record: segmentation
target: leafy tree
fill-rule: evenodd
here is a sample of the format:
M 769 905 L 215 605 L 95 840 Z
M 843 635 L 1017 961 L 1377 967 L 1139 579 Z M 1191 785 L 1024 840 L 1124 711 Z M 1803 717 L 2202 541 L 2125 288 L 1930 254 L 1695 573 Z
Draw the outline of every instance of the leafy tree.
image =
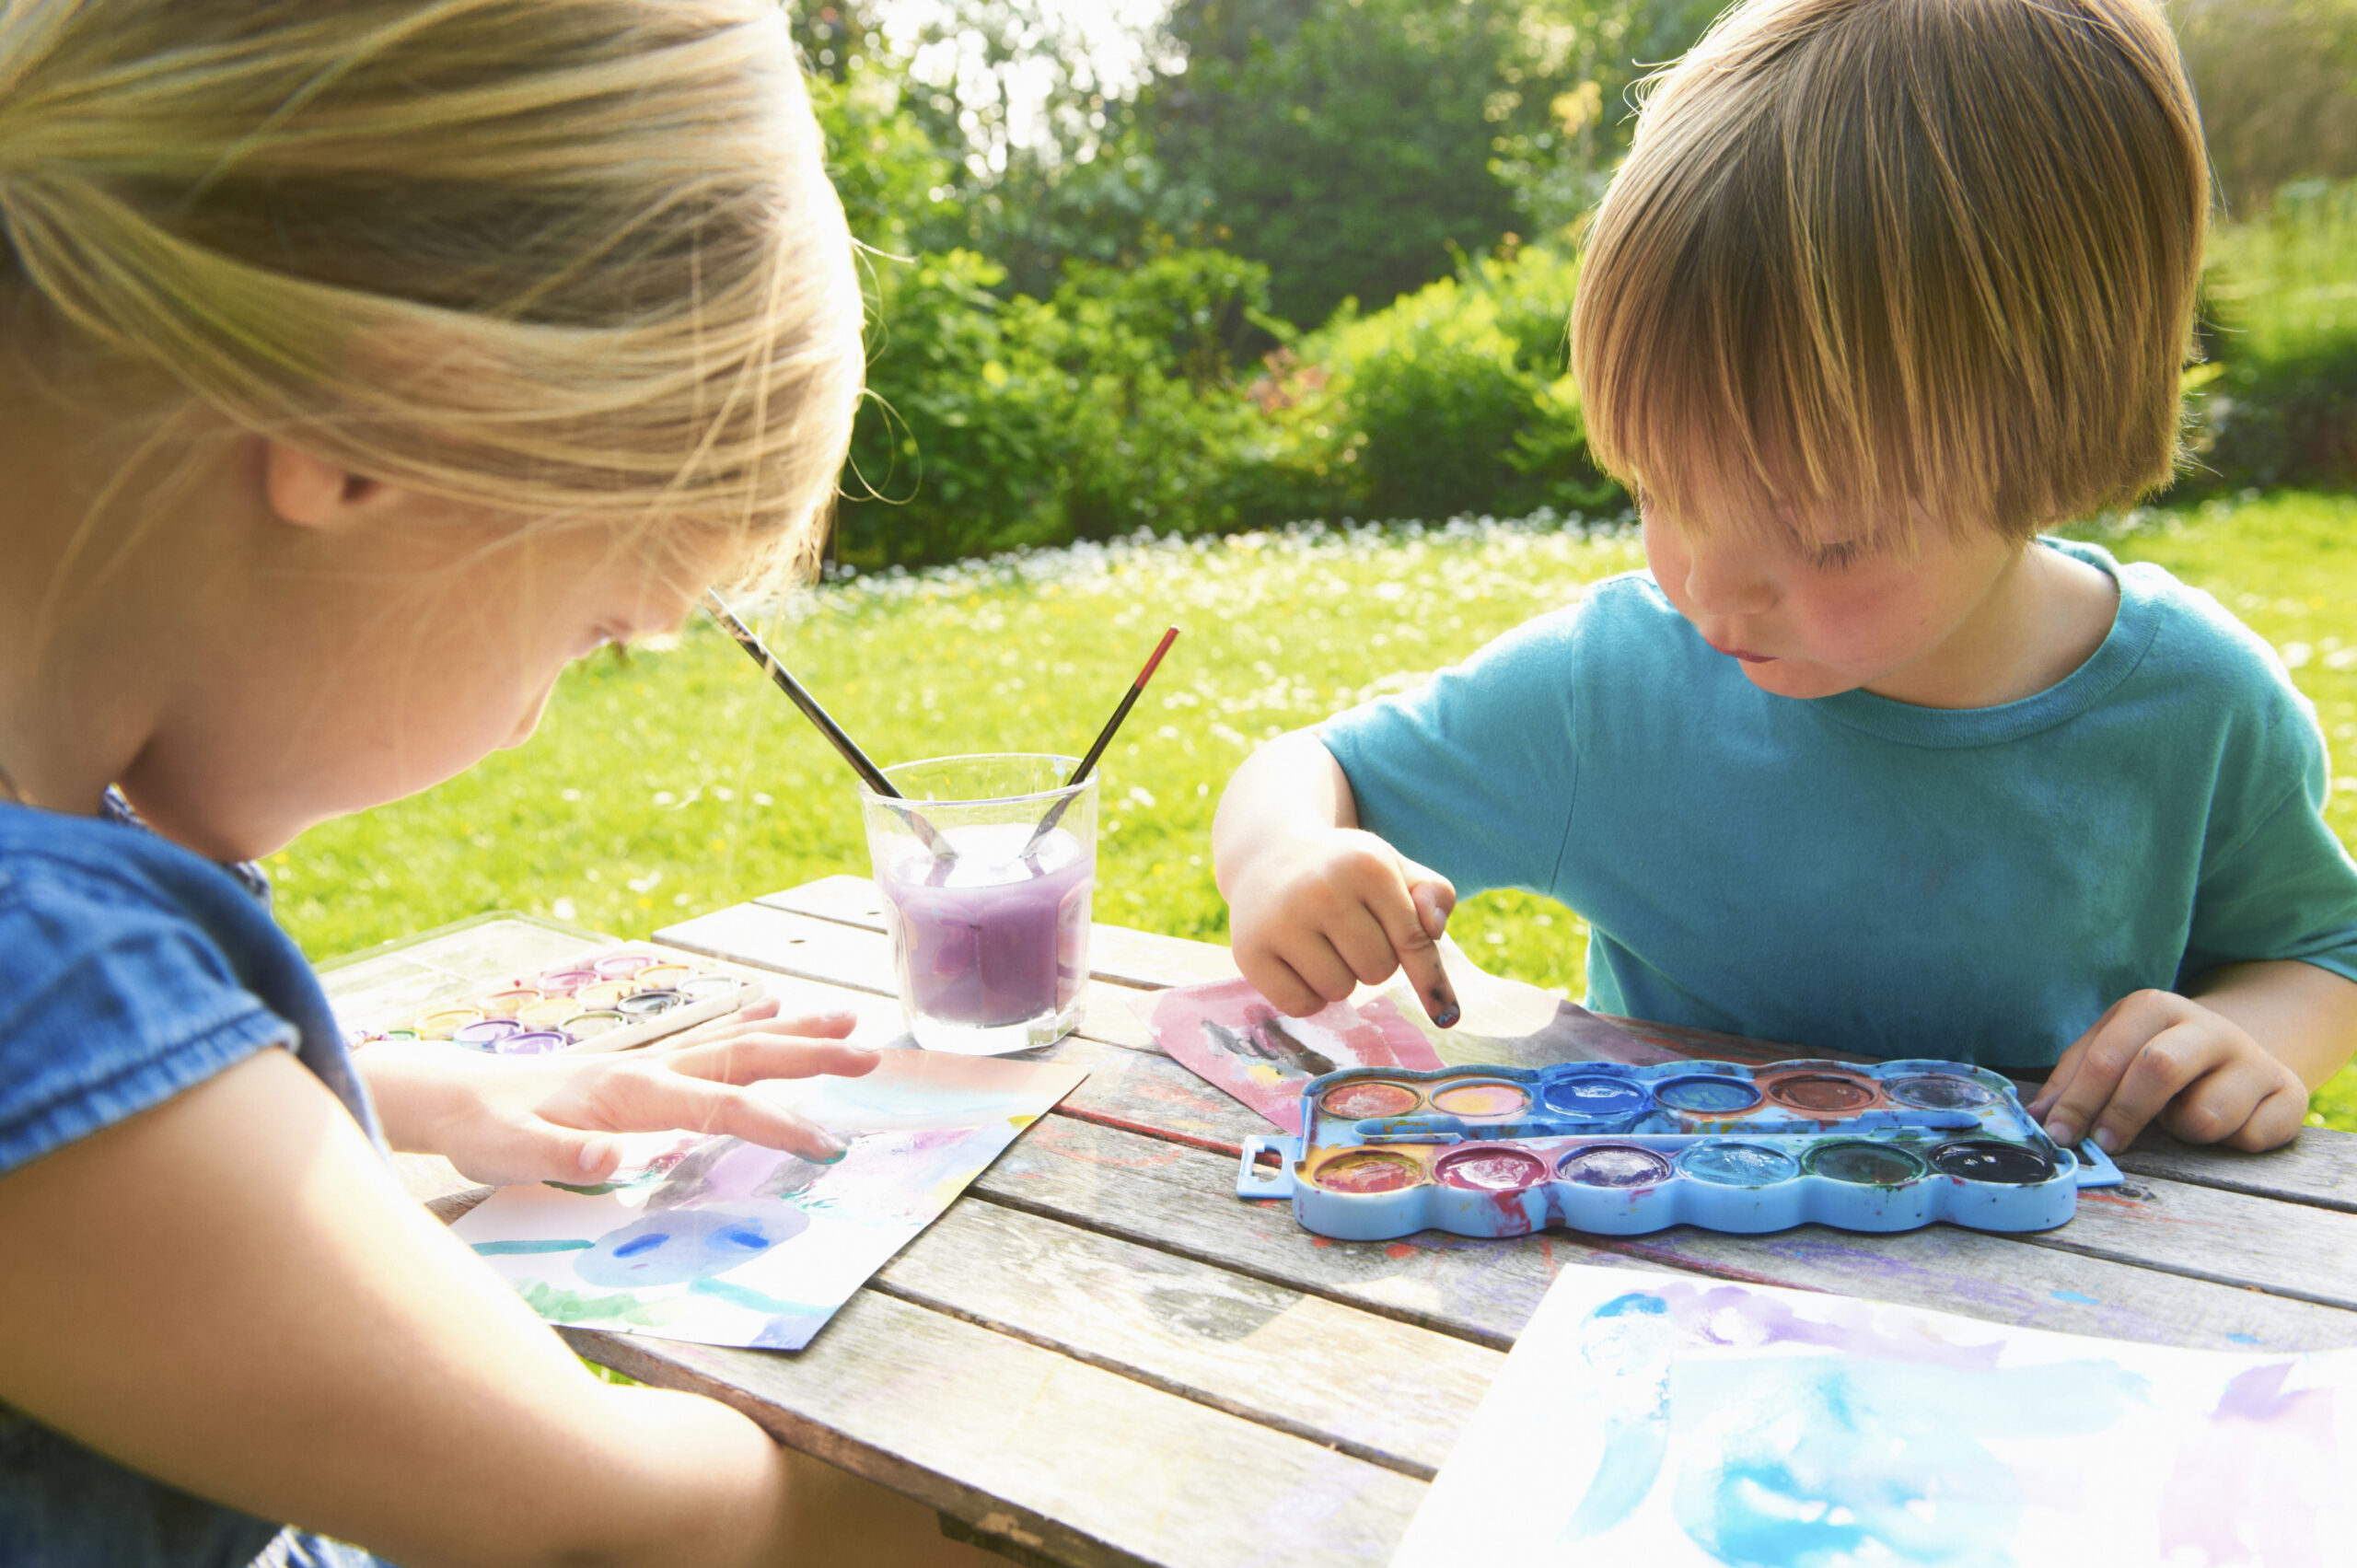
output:
M 1625 92 L 1646 67 L 1681 52 L 1714 14 L 1717 0 L 1180 0 L 1167 29 L 1184 65 L 1157 81 L 1144 108 L 1170 189 L 1174 223 L 1271 265 L 1273 309 L 1294 321 L 1320 321 L 1346 296 L 1376 306 L 1453 272 L 1464 253 L 1488 248 L 1517 226 L 1550 232 L 1591 205 L 1626 142 Z

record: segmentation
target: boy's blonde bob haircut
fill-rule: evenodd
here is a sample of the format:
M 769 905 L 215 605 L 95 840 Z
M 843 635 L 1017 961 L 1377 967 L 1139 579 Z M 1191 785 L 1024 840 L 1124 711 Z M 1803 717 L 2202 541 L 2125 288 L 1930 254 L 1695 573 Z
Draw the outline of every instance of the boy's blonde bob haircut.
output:
M 736 538 L 747 571 L 812 557 L 848 440 L 863 366 L 858 277 L 789 34 L 772 0 L 10 0 L 0 10 L 0 220 L 10 246 L 15 337 L 82 345 L 78 363 L 126 362 L 179 387 L 186 406 L 150 432 L 150 451 L 219 417 L 410 488 L 526 519 L 698 528 Z
M 1811 545 L 1871 536 L 1907 544 L 1919 517 L 2024 540 L 2043 527 L 2142 494 L 2170 477 L 2179 447 L 2179 377 L 2189 350 L 2208 201 L 2207 168 L 2195 105 L 2165 19 L 2143 0 L 1755 0 L 1728 13 L 1684 60 L 1657 78 L 1643 107 L 1631 152 L 1595 219 L 1572 319 L 1573 358 L 1596 460 L 1686 528 L 1771 528 Z

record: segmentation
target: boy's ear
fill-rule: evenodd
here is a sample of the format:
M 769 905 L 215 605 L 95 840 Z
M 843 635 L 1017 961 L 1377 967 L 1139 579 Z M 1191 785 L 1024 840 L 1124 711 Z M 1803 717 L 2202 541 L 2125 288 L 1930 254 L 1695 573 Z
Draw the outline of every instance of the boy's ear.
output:
M 384 482 L 354 472 L 331 461 L 274 439 L 263 439 L 263 491 L 270 508 L 281 520 L 301 527 L 329 527 L 354 520 L 392 492 Z

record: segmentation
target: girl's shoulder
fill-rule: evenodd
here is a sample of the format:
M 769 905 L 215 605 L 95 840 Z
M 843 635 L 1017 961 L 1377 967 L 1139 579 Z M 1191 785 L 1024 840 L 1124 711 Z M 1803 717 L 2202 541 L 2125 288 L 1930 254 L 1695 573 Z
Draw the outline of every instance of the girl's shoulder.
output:
M 265 1046 L 299 1043 L 307 995 L 317 993 L 301 954 L 229 872 L 134 826 L 17 807 L 0 807 L 0 952 L 7 956 L 7 982 L 0 988 L 0 1173 L 169 1098 Z

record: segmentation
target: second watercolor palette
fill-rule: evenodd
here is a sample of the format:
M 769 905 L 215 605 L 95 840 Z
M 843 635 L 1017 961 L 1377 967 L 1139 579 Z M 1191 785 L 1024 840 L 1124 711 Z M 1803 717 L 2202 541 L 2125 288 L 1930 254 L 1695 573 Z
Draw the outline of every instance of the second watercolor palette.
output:
M 734 1011 L 763 994 L 759 983 L 683 953 L 624 945 L 581 953 L 462 993 L 435 998 L 396 1026 L 355 1030 L 354 1046 L 383 1040 L 439 1040 L 496 1055 L 622 1051 Z
M 2073 1216 L 2079 1189 L 2119 1183 L 2119 1171 L 2096 1145 L 2059 1146 L 2026 1115 L 2009 1079 L 1969 1063 L 1904 1059 L 1868 1064 L 1801 1060 L 1757 1066 L 1692 1060 L 1648 1066 L 1585 1062 L 1543 1068 L 1351 1069 L 1317 1077 L 1302 1088 L 1302 1136 L 1246 1139 L 1237 1190 L 1242 1198 L 1288 1198 L 1306 1228 L 1339 1239 L 1391 1239 L 1431 1227 L 1476 1237 L 1523 1235 L 1553 1225 L 1601 1235 L 1639 1235 L 1683 1223 L 1724 1232 L 1762 1233 L 1812 1222 L 1856 1231 L 1898 1232 L 1943 1220 L 1977 1229 L 2020 1232 L 2056 1228 Z

